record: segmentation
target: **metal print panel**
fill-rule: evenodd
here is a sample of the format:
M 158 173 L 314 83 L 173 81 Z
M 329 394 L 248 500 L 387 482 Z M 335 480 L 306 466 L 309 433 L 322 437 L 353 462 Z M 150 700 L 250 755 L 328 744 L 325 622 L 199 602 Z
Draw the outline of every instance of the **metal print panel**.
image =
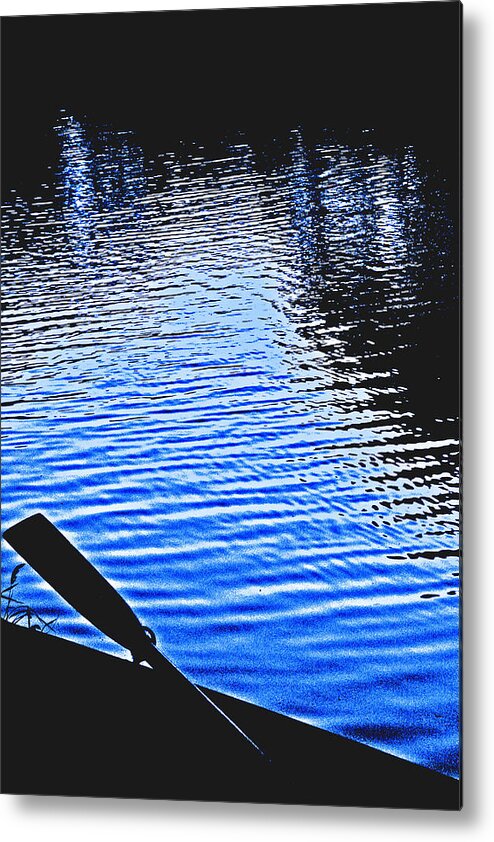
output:
M 4 792 L 449 809 L 460 809 L 459 487 L 460 105 L 461 4 L 454 2 L 3 18 L 3 48 L 2 541 L 2 787 Z

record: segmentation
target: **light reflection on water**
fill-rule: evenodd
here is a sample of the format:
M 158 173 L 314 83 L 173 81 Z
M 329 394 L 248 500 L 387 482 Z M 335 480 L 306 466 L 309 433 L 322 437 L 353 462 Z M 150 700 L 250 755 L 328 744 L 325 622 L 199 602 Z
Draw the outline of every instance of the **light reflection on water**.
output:
M 447 215 L 447 187 L 411 147 L 384 154 L 364 132 L 358 142 L 342 142 L 328 132 L 309 142 L 300 129 L 259 148 L 240 136 L 211 149 L 192 143 L 146 156 L 131 134 L 86 126 L 65 116 L 57 128 L 61 157 L 40 176 L 40 194 L 32 200 L 14 194 L 4 207 L 3 432 L 3 513 L 5 527 L 38 509 L 46 513 L 125 595 L 144 624 L 154 628 L 161 648 L 193 679 L 455 775 L 458 757 L 458 432 L 455 344 L 457 302 L 453 266 L 453 231 Z M 58 633 L 110 651 L 121 651 L 80 619 L 25 567 L 19 580 L 23 598 L 58 618 Z M 6 547 L 3 562 L 8 573 L 15 558 Z

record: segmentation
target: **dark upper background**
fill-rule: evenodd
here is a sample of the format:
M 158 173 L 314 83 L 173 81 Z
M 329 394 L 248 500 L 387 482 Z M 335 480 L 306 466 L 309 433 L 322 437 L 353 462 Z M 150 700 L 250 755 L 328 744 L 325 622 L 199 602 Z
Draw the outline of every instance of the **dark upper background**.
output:
M 405 141 L 426 144 L 444 165 L 455 167 L 458 155 L 460 6 L 459 2 L 431 2 L 337 6 L 13 17 L 2 18 L 2 112 L 3 188 L 23 183 L 44 157 L 49 127 L 55 123 L 60 108 L 149 135 L 166 132 L 171 139 L 192 134 L 202 137 L 233 128 L 263 133 L 300 123 L 336 127 L 374 127 L 386 143 Z

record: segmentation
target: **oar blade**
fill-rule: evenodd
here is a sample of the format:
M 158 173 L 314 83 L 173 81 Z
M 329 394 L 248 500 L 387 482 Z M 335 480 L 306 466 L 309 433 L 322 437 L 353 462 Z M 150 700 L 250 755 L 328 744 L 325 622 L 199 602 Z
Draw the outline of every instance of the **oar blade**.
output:
M 5 539 L 24 560 L 70 604 L 82 615 L 105 634 L 130 651 L 137 657 L 149 647 L 149 641 L 141 624 L 130 607 L 114 588 L 43 514 L 36 513 L 11 527 L 4 532 Z

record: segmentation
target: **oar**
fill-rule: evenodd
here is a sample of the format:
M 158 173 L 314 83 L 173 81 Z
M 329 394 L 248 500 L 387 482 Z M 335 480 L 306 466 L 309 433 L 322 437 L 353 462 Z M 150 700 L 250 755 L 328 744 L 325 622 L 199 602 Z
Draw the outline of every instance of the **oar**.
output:
M 97 628 L 131 652 L 134 660 L 138 662 L 145 661 L 163 676 L 167 686 L 177 690 L 180 699 L 197 711 L 200 719 L 208 730 L 209 736 L 219 734 L 219 743 L 227 739 L 228 743 L 261 760 L 267 761 L 265 754 L 241 729 L 174 665 L 160 653 L 154 644 L 155 640 L 151 631 L 142 625 L 130 607 L 114 588 L 43 514 L 37 513 L 21 521 L 4 532 L 4 537 L 17 553 L 71 605 Z

